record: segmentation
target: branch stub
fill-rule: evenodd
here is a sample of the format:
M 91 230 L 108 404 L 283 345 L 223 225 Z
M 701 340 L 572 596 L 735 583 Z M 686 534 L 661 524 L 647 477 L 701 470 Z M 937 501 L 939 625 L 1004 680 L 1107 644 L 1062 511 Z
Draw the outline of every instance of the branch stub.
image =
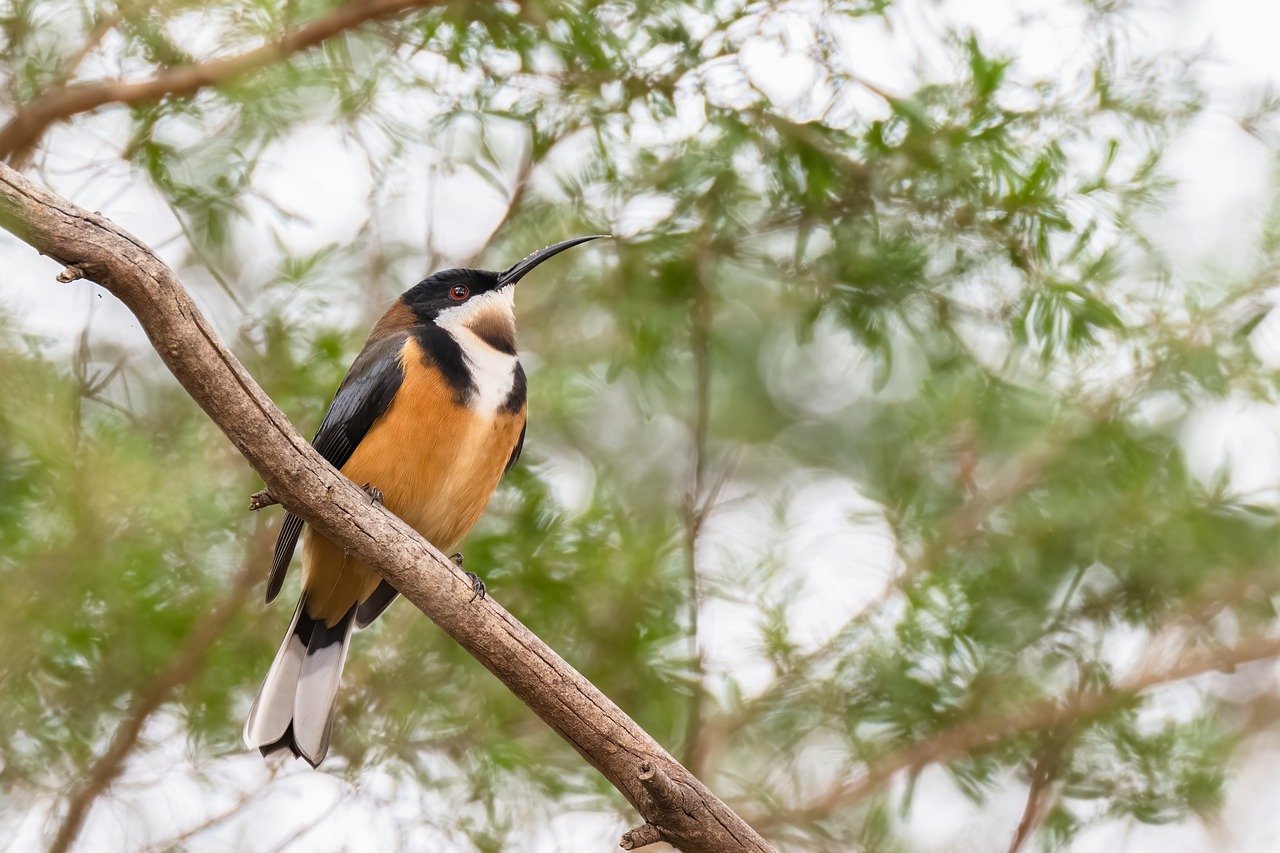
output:
M 641 826 L 624 833 L 619 842 L 619 846 L 625 850 L 633 850 L 654 844 L 662 840 L 661 832 L 654 824 L 646 823 Z

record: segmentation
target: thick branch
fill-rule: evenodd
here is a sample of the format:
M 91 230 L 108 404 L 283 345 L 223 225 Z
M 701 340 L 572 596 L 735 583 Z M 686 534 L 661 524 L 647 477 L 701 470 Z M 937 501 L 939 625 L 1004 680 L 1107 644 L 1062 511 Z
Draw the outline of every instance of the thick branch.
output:
M 166 365 L 264 480 L 272 497 L 388 579 L 400 592 L 463 647 L 609 780 L 665 839 L 685 851 L 769 850 L 764 840 L 613 703 L 490 597 L 473 602 L 471 584 L 458 569 L 409 527 L 381 506 L 371 505 L 365 493 L 330 466 L 295 429 L 218 338 L 175 275 L 146 245 L 102 216 L 84 210 L 0 164 L 0 224 L 43 253 L 107 288 L 133 312 Z M 661 771 L 680 792 L 678 813 L 654 799 L 638 772 L 645 763 Z
M 13 154 L 25 151 L 37 142 L 51 124 L 111 103 L 130 104 L 153 102 L 165 97 L 189 95 L 203 88 L 216 85 L 280 61 L 367 22 L 391 17 L 416 8 L 439 5 L 442 0 L 356 0 L 339 7 L 326 16 L 287 32 L 280 39 L 237 54 L 162 70 L 152 77 L 135 81 L 103 80 L 54 87 L 22 107 L 0 130 L 0 157 L 11 163 Z

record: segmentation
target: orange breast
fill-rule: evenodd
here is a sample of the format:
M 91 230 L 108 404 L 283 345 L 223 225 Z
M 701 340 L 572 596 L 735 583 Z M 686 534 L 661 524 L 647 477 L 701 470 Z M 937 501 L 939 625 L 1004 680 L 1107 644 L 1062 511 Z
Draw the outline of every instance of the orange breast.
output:
M 424 360 L 420 346 L 410 337 L 402 352 L 404 380 L 388 410 L 376 421 L 341 471 L 356 484 L 370 483 L 382 491 L 385 505 L 443 552 L 452 550 L 478 521 L 497 486 L 526 420 L 526 408 L 513 413 L 500 410 L 490 418 L 455 403 L 453 390 L 438 371 Z M 308 593 L 308 613 L 333 625 L 355 603 L 368 597 L 378 584 L 380 576 L 307 527 L 303 543 L 304 590 Z

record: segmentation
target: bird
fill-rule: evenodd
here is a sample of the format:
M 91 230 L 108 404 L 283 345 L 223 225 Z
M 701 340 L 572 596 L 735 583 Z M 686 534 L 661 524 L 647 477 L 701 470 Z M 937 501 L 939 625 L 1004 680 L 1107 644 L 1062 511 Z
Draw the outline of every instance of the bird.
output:
M 513 288 L 534 268 L 567 249 L 607 235 L 589 235 L 556 243 L 530 254 L 503 272 L 463 268 L 435 272 L 404 292 L 377 321 L 331 402 L 311 444 L 326 460 L 446 554 L 454 549 L 482 516 L 502 476 L 516 464 L 524 447 L 527 413 L 527 379 L 517 354 Z M 245 721 L 244 744 L 267 755 L 286 749 L 315 768 L 327 755 L 339 683 L 354 629 L 368 627 L 398 595 L 386 580 L 294 515 L 287 512 L 277 539 L 265 595 L 268 604 L 279 595 L 297 544 L 301 540 L 302 590 L 290 626 Z M 486 588 L 476 575 L 469 572 L 477 598 Z

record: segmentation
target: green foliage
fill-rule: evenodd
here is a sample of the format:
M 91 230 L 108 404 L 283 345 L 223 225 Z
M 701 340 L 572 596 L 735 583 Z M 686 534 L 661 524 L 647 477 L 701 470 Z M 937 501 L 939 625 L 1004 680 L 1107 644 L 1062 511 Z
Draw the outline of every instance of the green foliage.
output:
M 1252 276 L 1203 282 L 1172 270 L 1142 225 L 1168 198 L 1162 153 L 1204 106 L 1193 63 L 1134 55 L 1116 40 L 1134 24 L 1123 4 L 1090 4 L 1084 77 L 1033 81 L 968 30 L 946 34 L 949 70 L 892 93 L 850 73 L 835 47 L 845 26 L 887 14 L 889 3 L 765 4 L 550 2 L 447 5 L 379 24 L 195 96 L 135 105 L 110 129 L 129 174 L 172 211 L 183 269 L 254 376 L 304 431 L 312 429 L 385 299 L 446 262 L 432 237 L 473 194 L 498 193 L 512 202 L 478 262 L 498 267 L 566 234 L 615 231 L 617 243 L 564 258 L 554 279 L 521 286 L 521 341 L 532 379 L 527 452 L 464 551 L 497 598 L 677 754 L 694 755 L 707 782 L 791 849 L 910 849 L 906 817 L 922 804 L 880 779 L 860 799 L 827 803 L 815 788 L 988 725 L 995 734 L 940 758 L 964 795 L 981 804 L 1047 761 L 1052 770 L 1040 841 L 1062 847 L 1099 816 L 1156 823 L 1215 813 L 1247 716 L 1205 692 L 1187 717 L 1141 695 L 1074 719 L 1002 728 L 1021 711 L 1122 688 L 1131 672 L 1118 648 L 1175 635 L 1181 650 L 1219 647 L 1273 626 L 1274 556 L 1280 548 L 1274 502 L 1199 475 L 1185 440 L 1197 412 L 1220 402 L 1275 401 L 1274 374 L 1250 345 L 1278 259 L 1275 222 L 1265 229 Z M 128 709 L 244 563 L 265 565 L 263 520 L 241 511 L 255 479 L 141 347 L 101 388 L 84 373 L 111 367 L 98 337 L 68 365 L 58 346 L 5 329 L 0 351 L 0 577 L 8 609 L 0 630 L 0 829 L 84 774 Z M 361 792 L 385 784 L 426 801 L 423 819 L 461 847 L 509 849 L 554 813 L 624 807 L 580 758 L 417 612 L 401 604 L 354 644 L 329 769 Z M 289 604 L 260 612 L 256 588 L 164 710 L 180 723 L 185 758 L 203 775 L 235 760 L 240 720 L 283 628 Z M 211 27 L 226 52 L 322 14 L 332 3 L 121 4 L 109 61 L 132 70 L 194 60 L 209 50 L 192 28 Z M 371 180 L 369 216 L 353 237 L 295 246 L 283 233 L 315 211 L 287 209 L 262 189 L 268 156 L 335 127 Z M 9 107 L 48 88 L 105 11 L 72 3 L 15 4 L 0 14 Z M 824 477 L 850 484 L 869 508 L 822 533 L 891 541 L 879 566 L 859 553 L 810 559 L 793 492 Z M 743 59 L 752 40 L 803 45 L 819 95 L 772 99 Z M 875 568 L 888 583 L 868 604 L 825 597 L 840 621 L 817 639 L 796 608 L 814 586 L 844 590 Z M 423 181 L 423 162 L 470 189 L 436 197 L 427 234 L 406 236 L 396 192 Z M 720 499 L 703 527 L 691 530 L 691 499 Z M 706 638 L 732 621 L 733 655 Z M 159 750 L 144 737 L 140 765 Z

